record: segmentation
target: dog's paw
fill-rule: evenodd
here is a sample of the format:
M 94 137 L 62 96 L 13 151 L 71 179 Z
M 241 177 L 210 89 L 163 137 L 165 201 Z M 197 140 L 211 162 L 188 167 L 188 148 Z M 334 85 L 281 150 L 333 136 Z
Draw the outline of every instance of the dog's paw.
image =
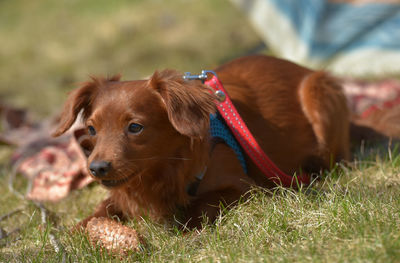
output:
M 139 244 L 141 243 L 141 239 L 135 230 L 126 226 L 125 226 L 120 223 L 105 217 L 100 217 L 98 218 L 92 218 L 87 224 L 86 231 L 90 240 L 94 245 L 106 250 L 114 254 L 121 255 L 127 254 L 132 251 L 139 251 Z

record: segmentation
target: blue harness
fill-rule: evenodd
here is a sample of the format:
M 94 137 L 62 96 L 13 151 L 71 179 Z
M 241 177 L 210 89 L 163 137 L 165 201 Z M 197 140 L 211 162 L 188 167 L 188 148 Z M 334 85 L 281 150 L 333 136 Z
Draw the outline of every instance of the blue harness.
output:
M 247 174 L 247 167 L 243 151 L 241 147 L 237 141 L 229 128 L 223 119 L 218 112 L 214 114 L 210 114 L 210 131 L 212 147 L 219 143 L 224 143 L 230 147 L 235 153 L 245 173 Z M 196 195 L 197 189 L 206 172 L 206 167 L 201 173 L 196 176 L 196 181 L 186 186 L 186 191 L 189 195 L 194 196 Z
M 215 114 L 211 114 L 210 117 L 210 128 L 211 138 L 217 142 L 213 143 L 217 143 L 221 141 L 228 145 L 235 153 L 240 162 L 241 166 L 247 175 L 247 168 L 245 159 L 243 151 L 241 147 L 237 141 L 229 128 L 226 124 L 225 122 L 218 112 Z

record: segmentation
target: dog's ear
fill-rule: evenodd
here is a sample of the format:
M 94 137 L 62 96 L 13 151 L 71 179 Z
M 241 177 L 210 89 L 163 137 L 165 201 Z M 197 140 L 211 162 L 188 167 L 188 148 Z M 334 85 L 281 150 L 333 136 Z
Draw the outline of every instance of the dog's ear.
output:
M 87 115 L 90 110 L 90 106 L 93 100 L 92 98 L 97 89 L 98 83 L 93 79 L 95 81 L 83 83 L 81 87 L 71 92 L 68 97 L 64 105 L 63 111 L 62 111 L 57 129 L 52 135 L 55 137 L 59 136 L 66 132 L 73 124 L 77 118 L 77 117 L 83 108 L 83 114 Z
M 165 70 L 161 72 L 155 72 L 149 81 L 149 86 L 158 92 L 161 96 L 165 104 L 169 119 L 174 128 L 180 133 L 195 138 L 199 138 L 201 139 L 207 136 L 209 132 L 209 115 L 216 112 L 215 99 L 213 93 L 198 81 L 187 81 L 183 79 L 182 74 L 172 70 Z
M 108 78 L 101 78 L 91 77 L 92 81 L 89 81 L 82 84 L 81 87 L 71 92 L 66 101 L 64 105 L 64 108 L 61 114 L 58 127 L 52 135 L 55 137 L 62 135 L 64 133 L 73 125 L 79 114 L 82 110 L 82 115 L 83 119 L 87 119 L 91 113 L 91 107 L 97 93 L 98 89 L 105 85 L 103 83 L 110 81 L 119 81 L 122 75 L 118 74 Z

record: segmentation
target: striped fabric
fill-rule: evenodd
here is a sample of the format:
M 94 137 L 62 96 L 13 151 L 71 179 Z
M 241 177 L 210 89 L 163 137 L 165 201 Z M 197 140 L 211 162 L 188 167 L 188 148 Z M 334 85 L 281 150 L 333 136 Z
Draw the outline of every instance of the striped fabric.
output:
M 324 68 L 342 76 L 364 77 L 376 76 L 380 77 L 390 74 L 400 74 L 400 1 L 380 0 L 352 0 L 335 0 L 230 0 L 245 12 L 253 25 L 269 48 L 277 55 L 295 62 L 315 68 Z

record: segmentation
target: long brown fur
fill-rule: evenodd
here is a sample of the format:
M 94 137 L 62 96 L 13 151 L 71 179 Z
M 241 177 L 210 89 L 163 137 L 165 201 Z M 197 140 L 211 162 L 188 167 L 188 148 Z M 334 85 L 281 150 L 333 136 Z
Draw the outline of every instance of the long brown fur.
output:
M 154 73 L 150 80 L 120 81 L 118 77 L 110 79 L 94 79 L 73 92 L 67 100 L 56 136 L 61 135 L 72 125 L 81 111 L 85 125 L 95 127 L 96 133 L 92 135 L 88 165 L 98 162 L 109 162 L 112 168 L 103 176 L 96 175 L 99 182 L 107 186 L 114 180 L 118 180 L 115 186 L 109 186 L 110 196 L 100 204 L 94 214 L 78 225 L 84 227 L 90 218 L 111 215 L 130 218 L 147 215 L 157 221 L 171 221 L 176 214 L 181 214 L 182 222 L 191 227 L 200 227 L 202 215 L 208 216 L 212 221 L 217 215 L 221 201 L 227 205 L 235 202 L 254 185 L 269 187 L 273 186 L 251 161 L 247 158 L 248 174 L 244 173 L 232 149 L 223 144 L 218 144 L 212 147 L 209 136 L 209 115 L 216 111 L 214 97 L 206 86 L 197 81 L 184 81 L 181 73 L 171 70 Z M 251 56 L 235 60 L 215 70 L 242 117 L 262 148 L 281 170 L 290 174 L 301 171 L 316 172 L 331 166 L 332 162 L 348 158 L 349 115 L 341 88 L 334 79 L 323 72 L 315 72 L 287 61 L 265 56 Z M 195 176 L 205 171 L 205 176 L 201 181 L 194 197 L 187 194 L 187 188 L 196 180 Z M 127 127 L 132 123 L 143 124 L 143 130 L 137 134 L 129 133 Z

